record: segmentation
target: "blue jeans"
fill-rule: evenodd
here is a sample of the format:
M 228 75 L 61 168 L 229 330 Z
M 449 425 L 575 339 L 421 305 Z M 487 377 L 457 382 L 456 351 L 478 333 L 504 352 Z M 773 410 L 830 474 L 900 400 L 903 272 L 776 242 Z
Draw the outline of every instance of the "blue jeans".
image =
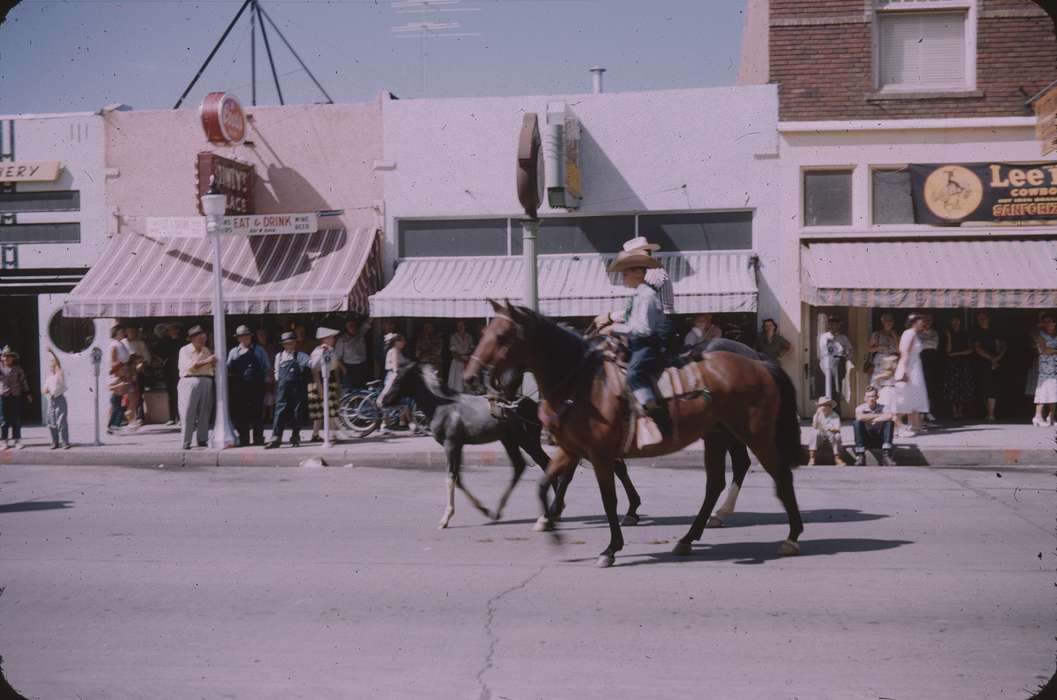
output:
M 653 397 L 653 382 L 664 368 L 664 359 L 663 346 L 657 338 L 649 337 L 631 337 L 629 341 L 630 358 L 627 370 L 627 383 L 632 392 L 640 402 L 644 402 L 644 396 Z
M 894 426 L 894 421 L 886 421 L 879 423 L 867 423 L 856 420 L 853 425 L 855 440 L 855 451 L 856 455 L 865 453 L 866 448 L 879 442 L 883 450 L 888 450 L 892 449 Z
M 124 411 L 122 405 L 123 396 L 112 392 L 110 399 L 110 414 L 108 422 L 108 428 L 120 428 L 124 422 Z

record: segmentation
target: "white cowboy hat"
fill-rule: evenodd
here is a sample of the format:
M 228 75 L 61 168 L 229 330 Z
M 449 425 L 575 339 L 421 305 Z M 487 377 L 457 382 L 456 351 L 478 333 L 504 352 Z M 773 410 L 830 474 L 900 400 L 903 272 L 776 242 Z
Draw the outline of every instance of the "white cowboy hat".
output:
M 248 326 L 244 325 L 239 325 L 236 330 L 234 334 L 236 338 L 240 336 L 247 335 L 252 335 L 252 331 Z
M 20 359 L 19 353 L 15 351 L 9 346 L 4 346 L 0 352 L 0 356 L 12 356 L 17 359 Z
M 824 405 L 835 406 L 836 402 L 831 398 L 824 396 L 820 396 L 817 401 L 817 405 L 820 407 Z
M 340 334 L 337 330 L 320 326 L 322 327 L 317 328 L 316 335 L 316 339 L 320 340 Z
M 607 269 L 607 273 L 614 273 L 634 268 L 661 268 L 662 264 L 656 259 L 652 257 L 647 253 L 637 250 L 632 251 L 621 251 Z
M 623 245 L 623 251 L 630 252 L 638 250 L 657 251 L 661 249 L 660 244 L 651 244 L 645 236 L 639 236 L 626 241 Z
M 394 342 L 402 337 L 402 335 L 398 333 L 393 332 L 385 334 L 383 341 L 385 346 L 387 347 L 391 346 Z

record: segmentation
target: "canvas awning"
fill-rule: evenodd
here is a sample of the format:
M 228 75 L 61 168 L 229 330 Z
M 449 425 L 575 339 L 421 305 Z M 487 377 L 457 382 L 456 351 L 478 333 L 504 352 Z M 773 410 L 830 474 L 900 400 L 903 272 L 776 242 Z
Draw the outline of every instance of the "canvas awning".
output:
M 379 288 L 381 282 L 380 235 L 376 229 L 331 229 L 309 234 L 222 237 L 223 294 L 226 314 L 307 313 L 349 311 L 366 313 L 368 296 Z M 195 316 L 212 314 L 213 279 L 212 242 L 206 238 L 150 236 L 144 233 L 123 233 L 112 237 L 99 260 L 73 290 L 64 306 L 64 315 L 76 317 Z
M 960 307 L 989 308 L 1051 308 L 1057 305 L 1057 240 L 1031 239 L 973 239 L 952 241 L 813 242 L 802 247 L 802 297 L 805 302 L 818 306 L 846 306 L 880 308 L 937 308 Z
M 377 317 L 451 317 L 482 318 L 492 314 L 486 299 L 508 299 L 520 303 L 523 295 L 523 259 L 518 256 L 409 258 L 400 262 L 393 278 L 386 287 L 370 298 L 371 315 Z M 673 282 L 676 313 L 729 312 L 755 312 L 757 304 L 756 257 L 750 252 L 688 252 L 658 254 Z M 606 274 L 605 270 L 614 255 L 583 254 L 579 255 L 543 255 L 538 258 L 539 309 L 542 313 L 555 317 L 593 316 L 607 309 L 620 308 L 631 291 L 622 286 L 619 275 Z

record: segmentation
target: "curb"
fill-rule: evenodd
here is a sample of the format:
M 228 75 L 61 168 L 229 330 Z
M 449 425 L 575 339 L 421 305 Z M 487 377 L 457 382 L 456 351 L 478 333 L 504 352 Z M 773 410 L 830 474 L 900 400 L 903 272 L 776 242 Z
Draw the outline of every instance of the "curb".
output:
M 305 459 L 322 458 L 328 466 L 403 469 L 443 469 L 447 461 L 442 449 L 393 452 L 378 450 L 367 452 L 362 447 L 344 448 L 339 446 L 329 449 L 289 448 L 272 451 L 231 449 L 219 451 L 213 449 L 125 451 L 116 451 L 94 448 L 76 448 L 66 451 L 38 450 L 0 451 L 0 465 L 160 467 L 298 467 Z M 898 466 L 955 467 L 981 467 L 1029 465 L 1033 467 L 1057 467 L 1057 452 L 1051 449 L 951 448 L 920 449 L 916 447 L 896 447 L 895 459 Z M 634 468 L 701 469 L 703 465 L 703 450 L 685 450 L 671 455 L 629 460 Z M 464 451 L 464 465 L 471 467 L 507 467 L 509 463 L 504 450 L 468 448 Z M 876 465 L 872 454 L 867 459 L 867 464 Z

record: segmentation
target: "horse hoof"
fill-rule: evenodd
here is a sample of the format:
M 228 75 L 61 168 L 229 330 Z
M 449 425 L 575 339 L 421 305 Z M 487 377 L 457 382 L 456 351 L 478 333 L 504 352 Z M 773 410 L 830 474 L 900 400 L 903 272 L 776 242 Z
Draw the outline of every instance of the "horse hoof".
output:
M 733 509 L 725 508 L 721 508 L 716 510 L 714 514 L 716 516 L 729 516 L 734 512 Z
M 615 560 L 615 556 L 610 553 L 602 553 L 596 561 L 596 566 L 599 568 L 607 568 L 613 566 Z
M 723 520 L 719 517 L 713 514 L 708 520 L 705 526 L 707 528 L 719 528 L 723 527 Z
M 621 526 L 634 526 L 638 525 L 640 521 L 640 517 L 636 514 L 629 513 L 624 516 L 621 522 Z
M 672 554 L 678 556 L 688 556 L 692 554 L 692 546 L 690 541 L 679 540 L 672 551 Z
M 501 512 L 495 511 L 488 515 L 489 519 L 493 522 L 498 522 L 501 518 Z
M 549 532 L 554 530 L 554 523 L 548 518 L 541 515 L 533 526 L 533 531 L 538 532 Z
M 778 554 L 781 556 L 793 556 L 800 553 L 800 548 L 797 542 L 787 539 L 780 544 L 778 548 Z

